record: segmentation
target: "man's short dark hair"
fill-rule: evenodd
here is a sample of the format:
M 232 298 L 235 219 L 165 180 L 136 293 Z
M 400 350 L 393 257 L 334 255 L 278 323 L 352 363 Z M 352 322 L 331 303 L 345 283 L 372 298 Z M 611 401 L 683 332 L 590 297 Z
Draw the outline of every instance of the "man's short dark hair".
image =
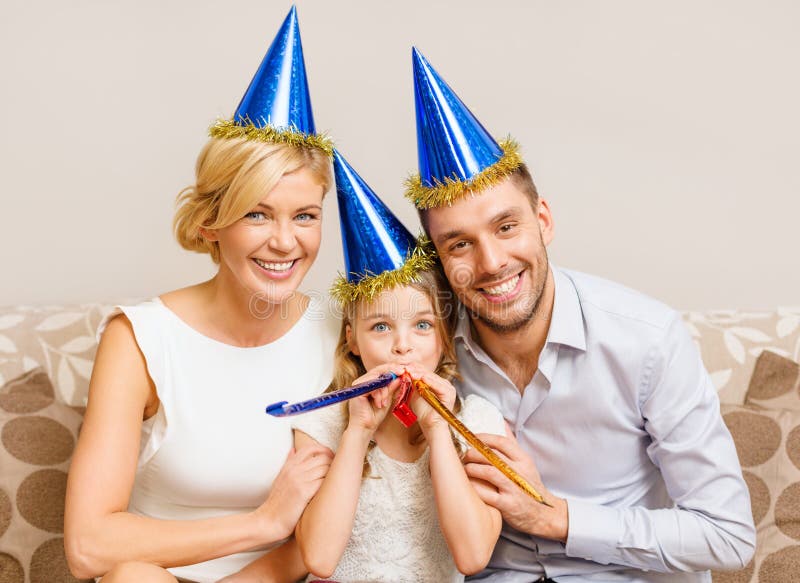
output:
M 534 210 L 537 208 L 539 195 L 531 174 L 526 164 L 523 163 L 509 175 L 509 180 L 524 194 L 529 198 L 531 205 Z M 420 222 L 426 234 L 429 236 L 427 218 L 427 209 L 417 209 Z

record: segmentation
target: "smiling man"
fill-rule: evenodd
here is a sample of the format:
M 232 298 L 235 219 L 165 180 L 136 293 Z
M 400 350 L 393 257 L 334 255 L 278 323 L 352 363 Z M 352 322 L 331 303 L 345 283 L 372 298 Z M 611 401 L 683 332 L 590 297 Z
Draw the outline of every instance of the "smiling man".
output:
M 409 181 L 408 195 L 419 210 L 421 221 L 437 250 L 449 281 L 462 306 L 456 334 L 462 393 L 482 395 L 500 409 L 514 434 L 507 437 L 480 436 L 537 487 L 552 507 L 536 503 L 472 450 L 465 458 L 468 474 L 477 480 L 483 500 L 501 510 L 506 523 L 488 569 L 477 579 L 502 582 L 559 581 L 710 581 L 709 569 L 738 569 L 749 563 L 756 545 L 749 498 L 731 437 L 721 419 L 716 392 L 678 313 L 656 301 L 612 282 L 557 268 L 548 262 L 547 246 L 553 239 L 553 218 L 511 140 L 497 144 L 419 52 L 413 50 L 420 174 Z

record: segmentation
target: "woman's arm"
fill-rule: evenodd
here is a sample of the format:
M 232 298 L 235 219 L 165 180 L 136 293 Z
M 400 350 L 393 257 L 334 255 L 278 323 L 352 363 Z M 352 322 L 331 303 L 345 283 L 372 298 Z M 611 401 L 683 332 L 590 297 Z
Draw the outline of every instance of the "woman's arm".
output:
M 430 469 L 440 526 L 458 570 L 467 575 L 481 571 L 488 563 L 499 535 L 502 524 L 501 512 L 482 502 L 466 474 L 454 444 L 448 423 L 420 399 L 415 399 L 414 406 L 418 414 L 421 428 L 430 447 Z M 443 403 L 451 407 L 455 399 L 455 390 L 450 383 L 435 374 L 425 372 L 414 376 L 420 378 L 430 386 Z
M 164 567 L 191 564 L 247 550 L 278 541 L 290 535 L 303 506 L 318 487 L 330 462 L 330 451 L 320 447 L 290 456 L 276 479 L 268 500 L 254 512 L 218 518 L 192 521 L 167 521 L 132 515 L 127 508 L 136 472 L 142 419 L 148 404 L 156 400 L 154 387 L 147 371 L 144 358 L 136 343 L 131 324 L 125 317 L 117 317 L 109 323 L 100 343 L 90 384 L 88 407 L 70 470 L 67 488 L 65 516 L 65 548 L 70 569 L 79 579 L 103 575 L 118 563 L 130 561 L 148 562 Z
M 348 404 L 350 415 L 348 426 L 343 434 L 329 471 L 317 493 L 308 505 L 298 523 L 295 533 L 303 560 L 309 571 L 316 576 L 326 578 L 331 576 L 339 562 L 349 540 L 353 527 L 360 491 L 364 460 L 372 436 L 391 407 L 390 388 L 386 387 L 370 394 L 350 400 Z M 316 443 L 312 438 L 300 431 L 295 430 L 295 446 L 298 450 L 309 442 Z M 354 382 L 357 383 L 387 371 L 375 369 Z
M 288 541 L 247 565 L 236 573 L 222 579 L 217 583 L 294 583 L 305 577 L 307 570 L 303 563 L 295 537 L 291 537 Z

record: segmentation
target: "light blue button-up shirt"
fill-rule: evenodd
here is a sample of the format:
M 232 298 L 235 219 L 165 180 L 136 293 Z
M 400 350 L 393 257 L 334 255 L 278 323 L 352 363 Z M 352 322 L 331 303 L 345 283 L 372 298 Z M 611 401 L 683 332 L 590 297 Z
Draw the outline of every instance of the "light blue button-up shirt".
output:
M 568 500 L 569 532 L 566 544 L 531 536 L 505 525 L 487 570 L 474 579 L 503 583 L 531 582 L 544 575 L 566 583 L 582 581 L 710 581 L 709 569 L 742 567 L 750 560 L 756 542 L 749 497 L 731 437 L 721 418 L 716 392 L 679 314 L 656 301 L 617 284 L 587 275 L 551 267 L 556 285 L 552 318 L 536 374 L 521 393 L 471 336 L 469 321 L 463 309 L 456 333 L 456 345 L 462 381 L 457 386 L 463 394 L 478 394 L 496 405 L 510 425 L 523 449 L 532 456 L 549 491 Z

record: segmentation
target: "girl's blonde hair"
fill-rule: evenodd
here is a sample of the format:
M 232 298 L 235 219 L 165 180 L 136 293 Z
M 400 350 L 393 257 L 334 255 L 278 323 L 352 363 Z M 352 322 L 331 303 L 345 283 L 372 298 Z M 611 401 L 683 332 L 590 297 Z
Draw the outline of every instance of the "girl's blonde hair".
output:
M 332 182 L 330 158 L 319 149 L 294 145 L 269 143 L 242 139 L 221 139 L 211 138 L 198 156 L 196 167 L 196 183 L 182 190 L 177 197 L 177 208 L 173 223 L 174 233 L 180 245 L 187 250 L 210 254 L 215 263 L 219 263 L 219 247 L 217 241 L 208 241 L 200 233 L 200 228 L 219 229 L 231 225 L 255 207 L 264 196 L 273 189 L 284 175 L 306 168 L 315 176 L 326 193 Z
M 434 328 L 442 343 L 442 355 L 435 371 L 440 376 L 449 381 L 459 378 L 454 340 L 456 316 L 456 305 L 453 294 L 438 263 L 432 268 L 419 273 L 416 281 L 408 284 L 426 295 L 431 303 L 435 316 Z M 351 342 L 355 340 L 354 326 L 359 300 L 345 303 L 342 307 L 342 324 L 334 358 L 334 374 L 333 379 L 325 392 L 335 391 L 349 386 L 366 371 L 360 357 L 352 353 L 347 337 L 347 327 L 351 327 Z M 420 431 L 411 437 L 411 443 L 418 443 L 423 437 Z M 365 456 L 363 476 L 369 476 L 369 463 Z M 458 412 L 462 406 L 458 397 L 453 411 Z M 463 453 L 461 443 L 453 438 L 459 453 Z M 348 409 L 345 402 L 344 412 L 347 423 Z M 371 441 L 367 455 L 374 445 Z

